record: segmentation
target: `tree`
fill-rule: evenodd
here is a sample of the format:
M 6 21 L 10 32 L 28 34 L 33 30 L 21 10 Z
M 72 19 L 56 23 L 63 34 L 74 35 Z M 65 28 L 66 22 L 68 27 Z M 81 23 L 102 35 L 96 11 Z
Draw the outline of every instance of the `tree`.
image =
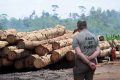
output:
M 30 14 L 30 19 L 33 19 L 35 16 L 35 11 L 34 9 L 31 15 Z
M 53 16 L 57 17 L 58 15 L 59 14 L 55 11 L 60 7 L 57 5 L 52 5 L 53 10 L 52 8 L 53 14 Z
M 0 17 L 0 29 L 6 29 L 7 27 L 8 22 L 7 18 L 7 14 L 1 14 Z
M 83 6 L 78 6 L 78 7 L 80 10 L 80 14 L 85 14 L 85 9 L 87 9 Z

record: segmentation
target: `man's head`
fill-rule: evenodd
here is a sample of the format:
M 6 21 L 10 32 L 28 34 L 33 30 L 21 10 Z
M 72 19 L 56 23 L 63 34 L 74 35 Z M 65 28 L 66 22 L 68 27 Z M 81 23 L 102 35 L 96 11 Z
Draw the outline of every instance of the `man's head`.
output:
M 86 29 L 87 28 L 87 24 L 86 21 L 80 21 L 80 19 L 77 23 L 77 28 L 80 30 Z

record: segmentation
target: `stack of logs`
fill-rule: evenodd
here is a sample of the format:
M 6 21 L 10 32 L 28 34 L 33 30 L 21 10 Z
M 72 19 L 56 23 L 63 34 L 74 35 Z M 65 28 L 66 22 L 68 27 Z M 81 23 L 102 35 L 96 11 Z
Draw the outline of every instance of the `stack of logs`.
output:
M 14 29 L 4 30 L 0 30 L 0 67 L 5 66 L 13 66 L 17 69 L 30 68 L 35 68 L 39 69 L 44 67 L 50 64 L 57 62 L 63 58 L 64 57 L 69 61 L 73 61 L 75 56 L 75 52 L 72 48 L 71 44 L 72 44 L 73 39 L 72 39 L 77 33 L 74 34 L 70 31 L 65 30 L 64 26 L 58 25 L 57 26 L 53 28 L 49 28 L 35 31 L 29 32 L 18 32 Z M 101 52 L 100 57 L 104 57 L 110 55 L 111 47 L 110 49 L 110 44 L 101 37 L 99 43 L 101 50 Z M 114 40 L 115 44 L 117 44 L 119 43 L 116 43 Z
M 116 57 L 119 58 L 120 58 L 120 40 L 116 40 L 116 39 L 112 41 L 114 46 L 116 49 Z
M 100 53 L 99 57 L 105 57 L 110 55 L 111 53 L 111 49 L 112 49 L 108 41 L 99 41 L 99 45 L 101 50 Z
M 105 40 L 104 36 L 98 36 L 99 44 L 101 51 L 101 55 L 100 53 L 99 57 L 104 57 L 112 55 L 111 54 L 112 47 L 113 48 L 117 49 L 116 50 L 116 51 L 115 54 L 116 52 L 116 57 L 119 58 L 120 58 L 120 40 L 115 40 L 117 39 L 106 41 L 108 40 Z
M 39 69 L 44 67 L 50 64 L 54 63 L 58 61 L 64 57 L 66 57 L 67 60 L 70 61 L 74 60 L 74 50 L 72 50 L 72 45 L 71 47 L 73 35 L 71 31 L 66 31 L 64 27 L 65 26 L 57 25 L 56 27 L 52 28 L 44 29 L 36 31 L 28 32 L 18 32 L 14 29 L 4 30 L 0 30 L 0 67 L 5 66 L 13 66 L 17 69 L 30 68 L 37 68 Z

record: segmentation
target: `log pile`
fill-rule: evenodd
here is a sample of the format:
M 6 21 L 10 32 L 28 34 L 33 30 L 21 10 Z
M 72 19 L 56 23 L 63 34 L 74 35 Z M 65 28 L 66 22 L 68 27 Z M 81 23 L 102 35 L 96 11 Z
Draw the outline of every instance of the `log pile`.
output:
M 68 61 L 70 61 L 74 59 L 74 51 L 72 51 L 72 45 L 71 47 L 72 41 L 72 39 L 74 35 L 71 31 L 67 31 L 67 34 L 64 26 L 57 25 L 56 27 L 52 28 L 45 29 L 29 32 L 18 32 L 14 29 L 6 30 L 0 30 L 1 35 L 0 36 L 0 67 L 5 66 L 12 66 L 17 69 L 30 68 L 28 69 L 35 68 L 39 69 L 44 67 L 48 65 L 58 61 L 62 59 L 63 57 L 67 57 L 68 59 Z
M 74 61 L 75 56 L 75 52 L 72 48 L 72 43 L 73 39 L 72 39 L 77 33 L 77 31 L 74 35 L 71 31 L 66 31 L 64 27 L 64 26 L 57 25 L 56 27 L 52 28 L 44 29 L 35 31 L 27 32 L 18 32 L 14 29 L 6 30 L 0 30 L 0 67 L 5 66 L 12 66 L 17 69 L 21 69 L 26 68 L 28 69 L 35 68 L 39 69 L 44 67 L 48 65 L 59 61 L 63 58 L 65 57 L 67 61 Z M 101 50 L 100 58 L 101 57 L 109 56 L 110 54 L 111 48 L 110 48 L 111 46 L 108 41 L 104 41 L 101 36 L 99 43 Z M 114 44 L 117 45 L 118 45 L 118 42 L 114 41 Z M 118 54 L 118 53 L 119 52 L 115 53 Z
M 107 41 L 104 39 L 103 38 L 105 37 L 101 36 L 99 38 L 99 44 L 101 51 L 101 55 L 100 53 L 99 57 L 104 57 L 112 55 L 111 54 L 112 47 L 113 48 L 115 48 L 116 52 L 116 57 L 119 58 L 120 56 L 120 40 L 115 40 L 117 39 Z
M 111 47 L 108 41 L 99 41 L 99 46 L 101 50 L 100 53 L 99 57 L 103 57 L 108 56 L 111 54 Z

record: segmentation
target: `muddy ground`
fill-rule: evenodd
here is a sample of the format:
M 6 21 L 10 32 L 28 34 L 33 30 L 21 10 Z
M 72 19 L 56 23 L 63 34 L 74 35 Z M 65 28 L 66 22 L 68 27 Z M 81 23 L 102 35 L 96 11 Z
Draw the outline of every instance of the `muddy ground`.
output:
M 26 69 L 18 71 L 19 70 L 14 70 L 12 67 L 11 69 L 5 68 L 6 67 L 0 69 L 0 80 L 73 80 L 73 76 L 72 69 L 73 65 L 69 65 L 69 67 L 67 63 L 66 64 L 64 63 L 63 65 L 62 61 L 57 63 L 56 63 L 39 70 L 34 69 L 30 70 L 26 70 Z M 94 80 L 120 80 L 120 61 L 115 61 L 117 62 L 105 63 L 101 63 L 97 65 L 97 69 L 95 73 Z

